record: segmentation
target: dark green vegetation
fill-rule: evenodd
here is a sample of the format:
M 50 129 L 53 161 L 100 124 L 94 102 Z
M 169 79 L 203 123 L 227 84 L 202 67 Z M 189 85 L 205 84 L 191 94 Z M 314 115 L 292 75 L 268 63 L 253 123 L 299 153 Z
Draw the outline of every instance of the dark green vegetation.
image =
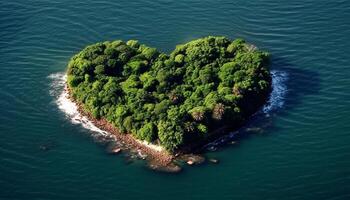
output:
M 105 118 L 123 133 L 132 133 L 136 138 L 152 142 L 159 141 L 168 151 L 173 151 L 186 145 L 202 141 L 210 136 L 211 132 L 223 126 L 237 128 L 264 103 L 270 90 L 270 76 L 268 68 L 268 54 L 259 50 L 240 39 L 232 41 L 224 37 L 206 37 L 178 46 L 169 56 L 134 40 L 126 42 L 118 41 L 98 43 L 87 47 L 72 58 L 68 66 L 68 84 L 74 99 L 83 104 L 85 110 L 97 118 Z

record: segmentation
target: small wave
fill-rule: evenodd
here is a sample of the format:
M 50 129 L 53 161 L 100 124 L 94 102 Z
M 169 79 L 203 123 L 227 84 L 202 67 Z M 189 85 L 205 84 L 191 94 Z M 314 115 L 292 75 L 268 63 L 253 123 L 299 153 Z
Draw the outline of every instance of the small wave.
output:
M 285 101 L 285 97 L 287 93 L 287 85 L 286 85 L 288 78 L 288 73 L 284 71 L 277 70 L 273 70 L 271 71 L 272 83 L 272 90 L 268 99 L 267 103 L 263 106 L 262 110 L 256 113 L 258 116 L 264 113 L 267 117 L 272 111 L 275 111 L 283 107 Z M 235 131 L 228 134 L 227 134 L 212 142 L 211 142 L 204 146 L 204 149 L 206 149 L 209 151 L 216 151 L 216 150 L 219 146 L 227 143 L 234 140 L 239 132 L 240 131 Z
M 66 87 L 66 83 L 67 77 L 65 73 L 61 72 L 62 73 L 57 73 L 49 75 L 48 78 L 53 80 L 52 81 L 50 87 L 50 95 L 56 98 L 55 102 L 60 110 L 64 112 L 66 116 L 66 117 L 70 119 L 73 124 L 79 124 L 83 126 L 85 128 L 106 137 L 112 137 L 112 134 L 102 130 L 94 125 L 87 117 L 81 115 L 78 110 L 78 106 L 74 102 L 69 99 L 69 96 L 68 91 Z
M 269 98 L 266 104 L 263 106 L 262 111 L 263 113 L 267 114 L 272 111 L 282 108 L 284 104 L 287 91 L 287 87 L 286 83 L 288 79 L 288 75 L 287 72 L 283 71 L 276 70 L 272 70 L 271 72 L 272 82 L 272 90 Z
M 50 85 L 50 89 L 49 91 L 51 96 L 57 97 L 61 93 L 64 88 L 66 80 L 66 74 L 63 72 L 59 72 L 61 73 L 55 73 L 48 76 L 48 78 L 52 80 L 52 81 Z

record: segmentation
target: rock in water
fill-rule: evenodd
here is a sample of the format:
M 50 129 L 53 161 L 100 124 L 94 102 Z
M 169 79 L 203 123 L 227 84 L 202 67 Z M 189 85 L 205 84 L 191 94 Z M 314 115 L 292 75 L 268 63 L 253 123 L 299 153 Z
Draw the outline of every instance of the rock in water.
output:
M 121 152 L 121 148 L 114 148 L 113 150 L 112 148 L 112 153 L 115 154 L 117 154 Z
M 188 160 L 187 163 L 188 165 L 192 165 L 195 164 L 193 160 Z

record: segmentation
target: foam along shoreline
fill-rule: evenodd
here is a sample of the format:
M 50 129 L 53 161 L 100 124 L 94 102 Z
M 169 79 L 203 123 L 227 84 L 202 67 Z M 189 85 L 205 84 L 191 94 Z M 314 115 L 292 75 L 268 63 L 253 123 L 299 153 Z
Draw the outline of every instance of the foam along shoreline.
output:
M 132 138 L 128 135 L 129 138 L 117 138 L 118 134 L 116 133 L 114 129 L 110 129 L 111 131 L 102 130 L 100 127 L 104 127 L 103 123 L 107 122 L 95 121 L 87 116 L 83 115 L 80 111 L 79 106 L 69 98 L 69 93 L 66 84 L 67 75 L 63 72 L 59 73 L 52 74 L 48 77 L 53 80 L 52 81 L 50 93 L 56 100 L 55 102 L 59 108 L 73 124 L 80 124 L 85 128 L 97 134 L 97 136 L 101 136 L 112 139 L 118 142 L 121 139 L 125 139 L 134 144 L 131 145 L 137 148 L 137 153 L 142 155 L 145 154 L 153 154 L 153 159 L 157 160 L 156 156 L 165 156 L 165 162 L 163 158 L 163 164 L 167 163 L 168 165 L 170 162 L 167 153 L 161 146 L 142 141 Z M 268 115 L 272 111 L 276 110 L 284 106 L 284 99 L 287 92 L 286 83 L 288 79 L 288 75 L 285 71 L 271 70 L 272 84 L 272 90 L 267 102 L 262 108 L 261 112 Z M 207 145 L 215 144 L 216 147 L 221 141 L 227 141 L 227 138 L 231 138 L 234 136 L 234 132 L 233 132 Z M 158 164 L 153 162 L 151 165 L 157 167 Z M 125 141 L 121 141 L 122 143 Z
M 87 117 L 82 115 L 79 111 L 78 107 L 76 103 L 70 100 L 68 91 L 66 87 L 66 83 L 67 75 L 64 73 L 58 73 L 56 74 L 51 75 L 48 77 L 53 79 L 53 84 L 55 88 L 52 88 L 56 91 L 51 90 L 50 93 L 52 95 L 58 95 L 56 100 L 56 104 L 57 104 L 59 109 L 66 115 L 66 117 L 70 119 L 73 124 L 80 124 L 85 128 L 104 136 L 110 136 L 111 134 L 106 131 L 102 130 L 94 125 L 92 121 L 90 121 Z M 57 90 L 61 91 L 60 92 L 59 94 Z
M 57 100 L 57 103 L 60 110 L 64 111 L 64 112 L 68 118 L 70 118 L 73 124 L 80 124 L 85 128 L 91 131 L 96 132 L 106 137 L 112 137 L 117 140 L 115 133 L 114 134 L 104 130 L 95 125 L 95 123 L 86 116 L 81 114 L 80 110 L 78 105 L 69 98 L 69 93 L 67 87 L 68 86 L 64 86 L 64 89 L 61 94 Z M 137 140 L 139 139 L 133 139 L 137 142 L 141 145 L 142 145 L 152 150 L 159 152 L 165 152 L 164 148 L 158 145 L 152 144 L 145 141 Z
M 67 76 L 63 73 L 57 73 L 49 76 L 49 78 L 53 80 L 51 87 L 50 94 L 55 97 L 56 101 L 55 102 L 59 108 L 73 124 L 80 124 L 85 128 L 96 134 L 92 136 L 107 138 L 112 140 L 117 143 L 116 149 L 126 149 L 133 154 L 138 157 L 142 159 L 148 159 L 150 166 L 155 169 L 159 169 L 174 172 L 181 170 L 179 167 L 172 164 L 173 156 L 168 153 L 163 147 L 133 138 L 130 134 L 119 134 L 118 130 L 112 126 L 104 119 L 96 120 L 89 116 L 84 114 L 82 110 L 77 103 L 71 100 L 68 89 L 66 83 Z
M 273 70 L 269 73 L 271 73 L 272 81 L 272 90 L 265 105 L 261 108 L 261 110 L 254 115 L 258 115 L 262 114 L 268 117 L 271 113 L 283 107 L 285 100 L 286 95 L 288 90 L 287 89 L 288 73 L 284 71 L 277 70 Z M 239 131 L 233 131 L 205 145 L 203 148 L 209 151 L 214 151 L 220 146 L 229 142 L 235 141 L 233 141 L 238 132 Z
M 283 107 L 285 101 L 285 97 L 287 93 L 287 87 L 286 83 L 288 80 L 288 76 L 287 72 L 283 71 L 276 70 L 272 70 L 270 73 L 272 78 L 272 90 L 268 99 L 267 103 L 263 106 L 262 111 L 263 113 L 267 114 L 271 112 L 272 111 L 279 109 Z

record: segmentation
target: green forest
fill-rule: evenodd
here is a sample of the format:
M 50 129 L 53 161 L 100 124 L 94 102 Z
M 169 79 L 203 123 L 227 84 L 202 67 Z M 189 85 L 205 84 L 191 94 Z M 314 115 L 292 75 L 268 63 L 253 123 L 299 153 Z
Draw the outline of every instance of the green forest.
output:
M 126 42 L 120 40 L 97 43 L 86 47 L 80 52 L 72 57 L 69 63 L 67 72 L 68 76 L 67 81 L 71 97 L 82 105 L 84 110 L 96 118 L 104 118 L 116 127 L 122 134 L 131 133 L 135 138 L 162 145 L 168 152 L 173 152 L 189 144 L 205 140 L 217 129 L 224 126 L 237 128 L 241 125 L 264 104 L 271 89 L 271 79 L 269 71 L 269 55 L 240 39 L 231 40 L 225 37 L 217 37 L 209 36 L 177 46 L 170 54 L 166 54 L 135 40 L 130 40 Z

